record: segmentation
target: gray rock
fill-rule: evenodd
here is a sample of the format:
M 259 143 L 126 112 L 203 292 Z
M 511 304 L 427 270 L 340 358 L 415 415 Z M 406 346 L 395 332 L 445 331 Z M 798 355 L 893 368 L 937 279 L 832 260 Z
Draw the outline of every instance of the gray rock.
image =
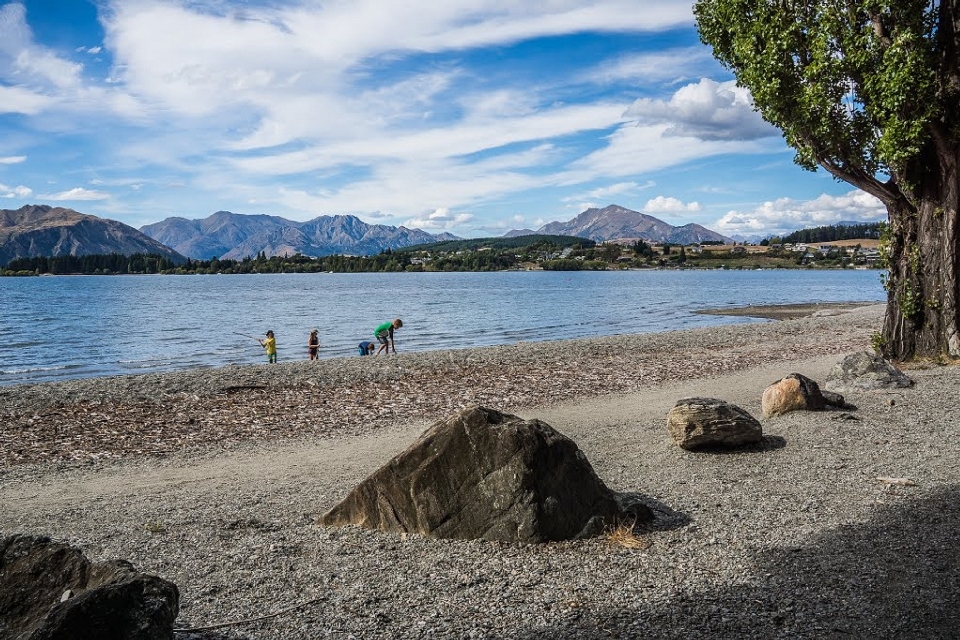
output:
M 913 381 L 888 361 L 877 355 L 867 351 L 863 351 L 846 356 L 842 361 L 835 365 L 828 375 L 824 386 L 832 390 L 844 392 L 894 388 L 903 388 L 913 386 Z
M 173 583 L 154 576 L 139 573 L 127 562 L 121 560 L 92 564 L 79 550 L 43 537 L 13 535 L 0 540 L 0 637 L 21 640 L 66 640 L 72 638 L 96 638 L 100 640 L 168 640 L 173 638 L 173 624 L 179 612 L 179 591 Z
M 667 425 L 671 436 L 676 444 L 684 449 L 690 450 L 707 446 L 734 447 L 757 442 L 762 439 L 762 428 L 759 422 L 745 410 L 735 405 L 722 400 L 707 398 L 686 398 L 678 401 L 668 414 Z
M 563 540 L 596 535 L 620 521 L 638 522 L 652 518 L 652 511 L 636 503 L 627 511 L 618 503 L 617 496 L 598 478 L 578 445 L 546 424 L 473 405 L 447 420 L 435 422 L 414 444 L 364 480 L 343 501 L 320 518 L 323 525 L 354 525 L 387 531 L 417 533 L 429 537 L 534 542 Z

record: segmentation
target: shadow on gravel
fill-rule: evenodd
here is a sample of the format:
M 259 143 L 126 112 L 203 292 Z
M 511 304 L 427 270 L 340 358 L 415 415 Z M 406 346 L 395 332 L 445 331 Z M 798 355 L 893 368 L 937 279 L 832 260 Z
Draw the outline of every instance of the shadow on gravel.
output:
M 878 508 L 873 518 L 861 525 L 848 525 L 812 540 L 804 546 L 757 553 L 756 570 L 734 578 L 739 582 L 710 588 L 695 584 L 658 603 L 658 595 L 669 591 L 656 588 L 645 592 L 647 598 L 615 608 L 580 609 L 558 626 L 523 630 L 515 637 L 532 638 L 776 638 L 937 640 L 960 637 L 960 487 L 955 486 L 919 499 L 899 498 L 898 505 Z M 646 553 L 684 553 L 683 549 L 656 547 Z
M 654 513 L 654 520 L 638 525 L 638 529 L 644 532 L 667 531 L 682 528 L 693 521 L 687 514 L 676 511 L 667 505 L 649 496 L 643 494 L 627 492 L 623 494 L 647 506 Z
M 705 446 L 697 448 L 693 453 L 702 454 L 725 455 L 734 455 L 766 452 L 784 448 L 787 443 L 786 439 L 780 436 L 770 435 L 764 435 L 760 442 L 735 447 L 713 446 Z

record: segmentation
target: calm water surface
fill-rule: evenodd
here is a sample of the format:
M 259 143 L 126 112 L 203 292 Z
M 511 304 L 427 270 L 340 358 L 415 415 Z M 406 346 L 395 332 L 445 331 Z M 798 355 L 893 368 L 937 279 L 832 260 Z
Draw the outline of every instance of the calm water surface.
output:
M 398 351 L 414 351 L 645 332 L 759 321 L 755 319 L 694 314 L 697 309 L 745 305 L 886 300 L 876 271 L 670 271 L 640 270 L 611 272 L 539 272 L 354 274 L 302 274 L 179 276 L 67 276 L 0 279 L 4 303 L 0 316 L 0 385 L 99 376 L 265 362 L 264 352 L 254 338 L 271 328 L 277 336 L 279 361 L 306 359 L 306 344 L 310 328 L 320 328 L 321 358 L 355 355 L 357 342 L 371 338 L 374 326 L 399 316 L 405 324 L 396 334 Z

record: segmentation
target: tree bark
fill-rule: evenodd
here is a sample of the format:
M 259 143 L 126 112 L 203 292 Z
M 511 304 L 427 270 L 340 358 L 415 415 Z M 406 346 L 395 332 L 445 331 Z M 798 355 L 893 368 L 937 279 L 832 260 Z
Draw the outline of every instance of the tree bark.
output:
M 885 357 L 898 361 L 920 358 L 960 357 L 960 317 L 958 281 L 958 208 L 960 196 L 960 147 L 946 138 L 940 144 L 932 143 L 910 172 L 916 179 L 913 199 L 904 198 L 895 203 L 887 203 L 891 230 L 888 247 L 888 301 L 881 342 L 881 351 Z

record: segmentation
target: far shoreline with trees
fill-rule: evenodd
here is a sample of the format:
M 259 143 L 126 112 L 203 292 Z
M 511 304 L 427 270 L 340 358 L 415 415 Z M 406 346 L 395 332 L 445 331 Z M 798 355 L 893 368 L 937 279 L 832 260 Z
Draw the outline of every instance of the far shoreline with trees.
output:
M 877 240 L 882 224 L 856 225 L 863 239 L 848 239 L 852 231 L 842 227 L 823 227 L 765 240 L 758 244 L 721 245 L 717 243 L 690 245 L 655 244 L 639 240 L 598 244 L 591 240 L 570 236 L 526 236 L 447 241 L 385 251 L 371 256 L 332 255 L 319 257 L 300 255 L 266 257 L 264 253 L 239 260 L 220 259 L 200 260 L 189 259 L 181 265 L 159 255 L 134 254 L 127 256 L 121 254 L 19 258 L 10 261 L 0 272 L 0 276 L 75 275 L 185 275 L 208 274 L 419 272 L 467 272 L 545 270 L 561 271 L 647 269 L 826 269 L 877 267 Z M 799 241 L 806 237 L 818 239 L 817 244 Z

